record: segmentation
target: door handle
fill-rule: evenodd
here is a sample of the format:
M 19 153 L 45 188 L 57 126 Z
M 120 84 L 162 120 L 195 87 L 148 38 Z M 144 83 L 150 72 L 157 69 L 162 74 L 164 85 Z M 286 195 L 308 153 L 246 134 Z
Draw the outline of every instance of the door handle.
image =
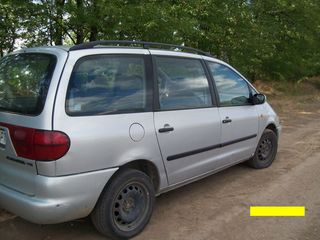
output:
M 227 118 L 222 121 L 223 124 L 229 123 L 233 121 L 227 117 Z
M 169 124 L 165 124 L 163 128 L 158 129 L 158 132 L 161 133 L 167 132 L 174 131 L 174 129 L 172 126 L 171 128 Z

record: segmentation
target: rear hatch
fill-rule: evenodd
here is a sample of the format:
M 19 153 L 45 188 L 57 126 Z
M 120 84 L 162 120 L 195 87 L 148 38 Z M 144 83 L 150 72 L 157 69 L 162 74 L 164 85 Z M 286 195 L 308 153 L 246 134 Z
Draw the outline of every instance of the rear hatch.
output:
M 41 144 L 50 138 L 52 127 L 52 116 L 55 93 L 63 67 L 68 55 L 67 51 L 56 48 L 36 48 L 17 52 L 0 59 L 0 185 L 10 188 L 28 195 L 35 195 L 35 176 L 39 174 L 38 167 L 38 161 L 47 160 L 49 166 L 54 169 L 54 159 L 42 159 L 43 151 L 49 151 L 43 148 Z M 54 170 L 48 168 L 48 173 L 54 174 Z

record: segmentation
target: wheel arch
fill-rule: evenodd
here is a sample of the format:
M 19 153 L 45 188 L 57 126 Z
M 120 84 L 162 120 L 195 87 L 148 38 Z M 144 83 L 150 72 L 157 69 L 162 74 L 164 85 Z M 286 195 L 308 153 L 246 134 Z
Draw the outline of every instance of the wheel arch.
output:
M 118 172 L 128 168 L 133 169 L 135 169 L 143 172 L 150 177 L 151 180 L 155 190 L 155 192 L 158 192 L 160 185 L 160 175 L 157 167 L 152 161 L 144 159 L 137 159 L 139 160 L 134 160 L 127 163 L 119 167 L 118 171 L 114 173 L 117 174 L 117 172 Z
M 269 123 L 266 127 L 265 129 L 268 129 L 273 131 L 276 135 L 278 138 L 278 131 L 276 125 L 273 123 Z

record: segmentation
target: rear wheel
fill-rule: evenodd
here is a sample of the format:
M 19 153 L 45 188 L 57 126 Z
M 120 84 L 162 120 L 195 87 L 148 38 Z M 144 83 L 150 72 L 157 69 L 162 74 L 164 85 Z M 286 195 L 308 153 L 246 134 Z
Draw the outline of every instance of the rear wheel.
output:
M 149 221 L 151 217 L 153 209 L 155 196 L 154 188 L 149 177 L 143 172 L 133 169 L 126 169 L 120 171 L 112 180 L 112 181 L 106 188 L 102 194 L 94 210 L 91 215 L 92 220 L 94 225 L 99 232 L 114 239 L 125 239 L 133 237 L 142 231 Z
M 273 130 L 267 129 L 263 132 L 257 147 L 254 155 L 251 159 L 247 161 L 248 165 L 254 168 L 259 169 L 266 168 L 270 166 L 274 160 L 277 152 L 278 144 L 278 140 L 276 135 Z

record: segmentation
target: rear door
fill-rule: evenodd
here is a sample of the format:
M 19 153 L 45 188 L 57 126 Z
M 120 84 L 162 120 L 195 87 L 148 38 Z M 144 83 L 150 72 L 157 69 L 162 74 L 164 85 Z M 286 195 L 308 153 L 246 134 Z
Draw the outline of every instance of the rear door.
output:
M 223 155 L 222 162 L 223 165 L 231 164 L 251 157 L 255 150 L 258 132 L 258 113 L 255 106 L 250 101 L 253 89 L 251 89 L 248 83 L 237 73 L 226 65 L 215 62 L 208 62 L 209 69 L 214 79 L 214 82 L 217 93 L 222 126 L 221 131 L 221 154 Z
M 218 108 L 215 105 L 211 96 L 209 84 L 205 70 L 201 60 L 199 59 L 168 56 L 154 56 L 155 70 L 157 81 L 156 91 L 158 96 L 155 97 L 157 109 L 154 114 L 155 128 L 162 154 L 163 159 L 167 172 L 169 183 L 170 185 L 175 184 L 206 173 L 211 171 L 216 167 L 215 163 L 219 157 L 220 127 L 220 120 Z

